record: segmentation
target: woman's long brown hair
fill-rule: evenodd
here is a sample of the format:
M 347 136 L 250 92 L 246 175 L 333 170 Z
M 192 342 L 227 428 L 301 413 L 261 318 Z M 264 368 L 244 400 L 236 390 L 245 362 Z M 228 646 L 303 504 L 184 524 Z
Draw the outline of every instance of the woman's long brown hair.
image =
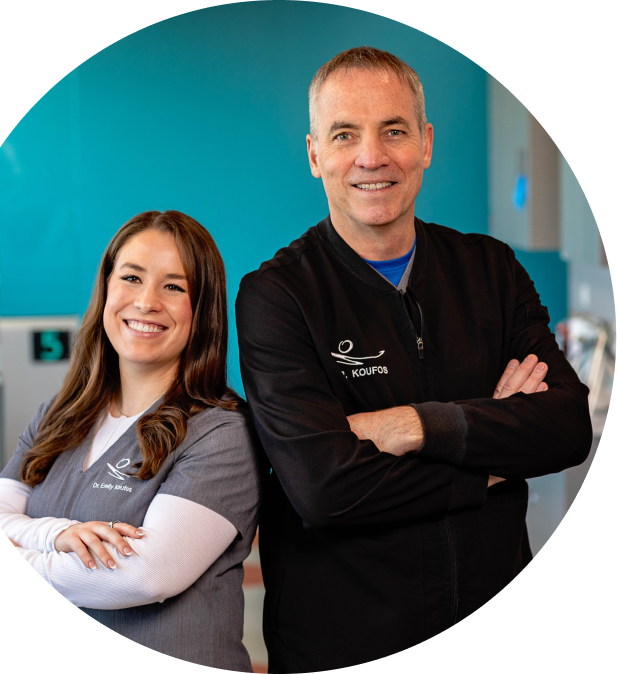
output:
M 188 418 L 199 411 L 214 406 L 236 410 L 241 399 L 228 388 L 226 367 L 228 330 L 225 268 L 219 251 L 209 232 L 195 220 L 177 211 L 148 211 L 135 216 L 122 226 L 106 249 L 97 276 L 91 301 L 75 339 L 68 373 L 61 389 L 40 423 L 34 446 L 24 456 L 21 466 L 21 480 L 32 487 L 44 480 L 59 454 L 82 443 L 101 414 L 119 392 L 120 386 L 118 358 L 103 328 L 103 313 L 107 298 L 107 287 L 119 252 L 130 238 L 146 230 L 155 229 L 173 234 L 187 275 L 193 315 L 189 340 L 181 356 L 176 377 L 164 397 L 162 404 L 153 412 L 142 416 L 136 426 L 143 459 L 134 466 L 137 478 L 148 479 L 155 475 L 165 459 L 185 438 Z

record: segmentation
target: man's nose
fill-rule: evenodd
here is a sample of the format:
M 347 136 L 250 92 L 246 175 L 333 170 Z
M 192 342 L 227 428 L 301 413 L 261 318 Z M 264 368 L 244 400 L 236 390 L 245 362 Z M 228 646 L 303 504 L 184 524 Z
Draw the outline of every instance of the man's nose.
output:
M 148 284 L 144 284 L 142 287 L 140 292 L 135 299 L 134 305 L 144 313 L 147 313 L 153 311 L 159 311 L 161 304 L 157 289 L 154 285 Z
M 390 159 L 384 144 L 378 135 L 363 138 L 358 148 L 358 152 L 356 156 L 355 163 L 356 167 L 372 170 L 377 169 L 390 163 Z

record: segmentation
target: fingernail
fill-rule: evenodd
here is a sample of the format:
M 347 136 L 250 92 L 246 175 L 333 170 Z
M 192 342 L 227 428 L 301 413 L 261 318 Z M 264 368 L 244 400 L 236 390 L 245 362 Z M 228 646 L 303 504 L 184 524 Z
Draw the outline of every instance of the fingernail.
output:
M 536 366 L 535 370 L 538 372 L 541 372 L 545 370 L 546 369 L 546 365 L 544 363 L 540 363 Z
M 108 567 L 111 569 L 115 569 L 116 567 L 116 563 L 110 560 L 108 563 Z
M 528 355 L 525 360 L 527 362 L 531 362 L 535 360 L 535 357 L 532 355 Z
M 132 553 L 131 549 L 127 547 L 125 547 L 124 550 L 124 554 L 128 556 L 130 556 Z
M 139 530 L 136 533 L 136 535 L 141 536 L 145 535 L 144 534 L 144 532 Z
M 89 568 L 91 569 L 95 569 L 95 565 L 93 561 L 90 561 L 88 564 Z

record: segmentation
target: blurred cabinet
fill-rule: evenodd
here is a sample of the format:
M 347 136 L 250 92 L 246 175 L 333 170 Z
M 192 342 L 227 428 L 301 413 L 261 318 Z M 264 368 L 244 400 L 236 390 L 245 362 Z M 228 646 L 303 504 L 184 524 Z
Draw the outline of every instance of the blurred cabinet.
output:
M 73 338 L 80 324 L 77 316 L 58 317 L 6 318 L 0 319 L 0 368 L 2 388 L 0 398 L 0 425 L 3 453 L 0 457 L 2 468 L 11 456 L 17 444 L 18 437 L 22 433 L 40 405 L 58 392 L 68 370 L 68 358 Z
M 492 235 L 516 248 L 529 251 L 558 250 L 560 245 L 559 200 L 559 151 L 544 129 L 518 100 L 501 84 L 489 76 L 488 80 L 489 172 L 489 230 Z

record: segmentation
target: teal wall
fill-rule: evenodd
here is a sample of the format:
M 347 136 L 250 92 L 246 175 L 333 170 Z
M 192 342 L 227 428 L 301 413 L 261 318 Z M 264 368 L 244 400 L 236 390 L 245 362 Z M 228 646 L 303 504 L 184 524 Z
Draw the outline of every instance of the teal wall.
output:
M 228 268 L 231 312 L 240 278 L 328 213 L 321 183 L 310 176 L 304 138 L 308 128 L 307 87 L 316 69 L 341 50 L 364 43 L 395 53 L 416 68 L 425 86 L 428 116 L 436 128 L 435 154 L 416 207 L 419 217 L 467 231 L 488 232 L 486 78 L 483 70 L 444 44 L 405 25 L 365 12 L 316 3 L 253 2 L 206 9 L 171 19 L 137 32 L 104 50 L 76 69 L 39 101 L 8 138 L 0 152 L 0 316 L 84 313 L 103 248 L 119 226 L 135 213 L 150 209 L 179 209 L 193 216 L 213 233 Z M 235 335 L 232 340 L 231 371 L 233 385 L 239 386 Z

